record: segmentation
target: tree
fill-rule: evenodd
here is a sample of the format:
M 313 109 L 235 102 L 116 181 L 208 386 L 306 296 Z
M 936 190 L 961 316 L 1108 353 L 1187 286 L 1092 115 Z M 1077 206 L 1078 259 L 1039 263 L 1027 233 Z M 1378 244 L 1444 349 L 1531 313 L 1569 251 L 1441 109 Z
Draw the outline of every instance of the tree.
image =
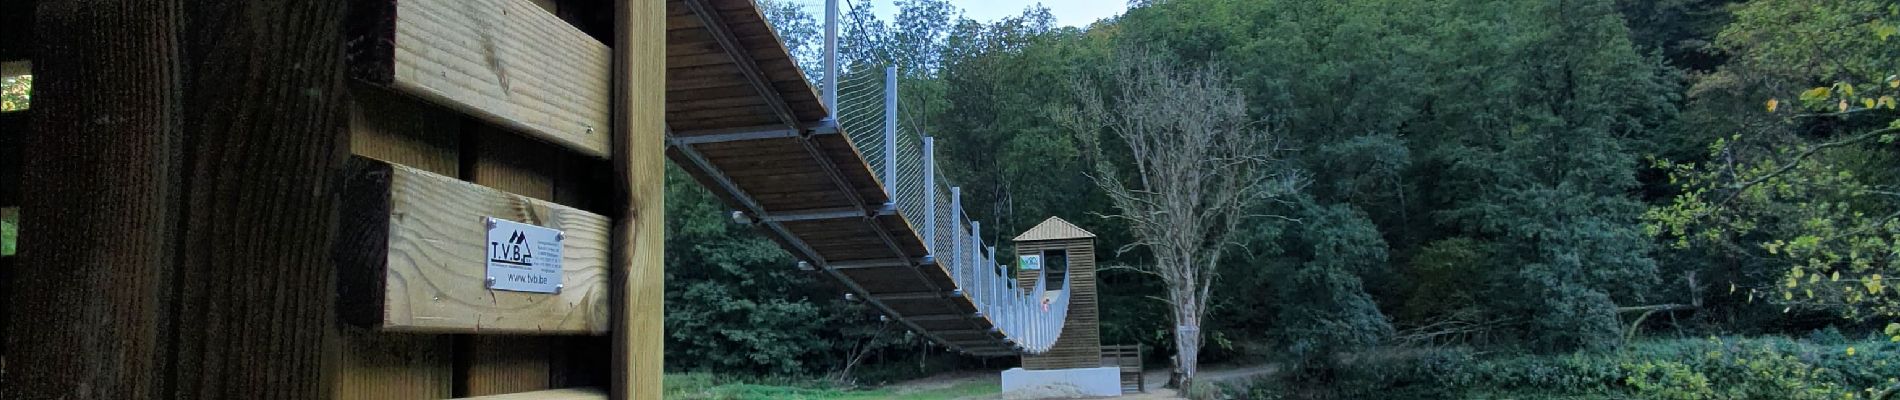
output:
M 1317 205 L 1308 198 L 1296 203 L 1303 230 L 1298 235 L 1300 256 L 1305 260 L 1298 264 L 1277 284 L 1279 291 L 1278 341 L 1283 343 L 1295 362 L 1289 370 L 1298 376 L 1329 372 L 1336 365 L 1331 362 L 1336 354 L 1378 344 L 1391 337 L 1394 329 L 1364 289 L 1361 276 L 1385 269 L 1387 247 L 1376 228 L 1360 211 L 1349 205 Z
M 1890 277 L 1900 276 L 1900 175 L 1892 168 L 1900 159 L 1892 144 L 1900 133 L 1895 97 L 1900 95 L 1900 47 L 1893 43 L 1900 30 L 1900 5 L 1873 0 L 1802 0 L 1750 3 L 1736 9 L 1736 22 L 1721 32 L 1716 41 L 1734 60 L 1697 86 L 1699 91 L 1734 106 L 1725 118 L 1741 122 L 1710 127 L 1738 132 L 1711 142 L 1703 159 L 1656 161 L 1680 192 L 1648 213 L 1652 231 L 1679 250 L 1702 251 L 1738 260 L 1748 268 L 1726 277 L 1728 296 L 1776 304 L 1781 312 L 1810 311 L 1837 313 L 1856 321 L 1900 318 L 1900 292 L 1890 287 Z M 1889 323 L 1885 332 L 1900 340 L 1900 323 Z
M 1082 81 L 1071 86 L 1079 105 L 1063 111 L 1062 124 L 1078 136 L 1094 165 L 1092 179 L 1108 195 L 1118 212 L 1108 217 L 1126 221 L 1135 239 L 1128 247 L 1141 246 L 1153 254 L 1153 263 L 1143 268 L 1163 281 L 1175 323 L 1176 360 L 1186 386 L 1196 373 L 1202 337 L 1200 330 L 1222 254 L 1236 242 L 1232 235 L 1242 225 L 1262 217 L 1254 213 L 1266 202 L 1294 193 L 1300 185 L 1300 175 L 1281 160 L 1280 135 L 1249 115 L 1246 98 L 1228 84 L 1217 67 L 1186 68 L 1169 64 L 1162 58 L 1142 50 L 1123 50 L 1113 65 L 1107 91 Z M 1108 156 L 1109 151 L 1126 152 L 1126 158 Z M 1105 143 L 1104 136 L 1119 140 Z
M 882 351 L 918 342 L 918 337 L 889 327 L 890 323 L 877 321 L 864 305 L 847 302 L 835 287 L 821 282 L 818 276 L 792 268 L 795 260 L 771 241 L 730 220 L 727 209 L 679 169 L 669 168 L 667 178 L 667 225 L 666 318 L 668 369 L 694 371 L 708 370 L 725 373 L 811 376 L 829 373 L 841 380 L 853 379 L 848 370 L 857 360 L 851 356 Z
M 24 110 L 30 107 L 31 91 L 33 79 L 32 75 L 24 75 L 20 76 L 0 78 L 0 112 Z
M 821 85 L 824 81 L 823 54 L 825 47 L 822 24 L 799 3 L 782 0 L 764 0 L 757 3 L 760 12 L 779 36 L 792 58 L 813 85 Z

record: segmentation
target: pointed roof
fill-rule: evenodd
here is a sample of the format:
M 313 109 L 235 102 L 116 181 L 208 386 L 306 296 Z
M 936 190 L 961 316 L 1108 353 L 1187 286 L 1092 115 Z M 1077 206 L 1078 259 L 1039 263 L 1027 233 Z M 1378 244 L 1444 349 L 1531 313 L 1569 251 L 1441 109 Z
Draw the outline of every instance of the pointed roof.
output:
M 1060 218 L 1053 216 L 1011 240 L 1019 242 L 1030 241 L 1094 238 L 1094 234 L 1072 224 Z

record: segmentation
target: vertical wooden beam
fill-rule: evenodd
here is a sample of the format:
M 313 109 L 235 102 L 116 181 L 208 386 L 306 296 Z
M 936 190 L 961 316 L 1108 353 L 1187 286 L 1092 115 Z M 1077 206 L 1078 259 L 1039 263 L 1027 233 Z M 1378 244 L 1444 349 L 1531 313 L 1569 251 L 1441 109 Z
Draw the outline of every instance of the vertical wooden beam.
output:
M 559 150 L 550 148 L 541 143 L 532 143 L 527 137 L 483 123 L 470 120 L 464 127 L 470 145 L 463 152 L 465 175 L 468 181 L 507 192 L 538 199 L 551 201 L 554 195 L 555 180 L 550 170 L 562 158 Z M 545 390 L 550 388 L 550 345 L 555 339 L 550 337 L 486 335 L 462 335 L 457 351 L 464 363 L 458 367 L 461 375 L 456 393 L 460 397 L 485 396 Z
M 346 323 L 334 326 L 339 336 L 340 363 L 334 399 L 392 398 L 435 399 L 454 397 L 454 335 L 380 333 Z M 448 110 L 369 85 L 352 84 L 349 131 L 352 154 L 400 164 L 446 176 L 459 176 L 460 148 L 462 117 Z M 337 245 L 338 259 L 339 267 L 356 264 L 347 261 L 350 255 L 374 259 L 378 256 L 362 254 L 361 247 L 346 241 L 358 239 L 345 235 Z M 369 296 L 356 290 L 347 278 L 340 282 L 343 296 Z M 346 304 L 355 299 L 343 297 L 339 303 Z M 347 277 L 349 271 L 339 271 L 340 276 Z
M 345 3 L 324 1 L 181 1 L 173 10 L 181 10 L 186 24 L 178 36 L 183 46 L 180 75 L 186 78 L 180 110 L 187 166 L 176 228 L 178 267 L 175 281 L 174 348 L 172 395 L 178 398 L 238 398 L 323 399 L 330 396 L 337 339 L 327 329 L 334 321 L 335 276 L 329 255 L 336 226 L 337 190 L 348 146 L 344 128 L 347 116 L 343 50 Z
M 9 27 L 5 33 L 0 35 L 0 62 L 30 59 L 36 42 L 34 26 L 34 11 L 37 0 L 8 0 L 0 3 L 0 27 Z
M 378 398 L 401 399 L 440 399 L 453 397 L 453 372 L 451 367 L 452 337 L 447 335 L 393 333 L 378 332 L 345 323 L 337 326 L 340 336 L 338 377 L 335 381 L 334 399 L 365 399 Z
M 617 198 L 612 261 L 615 295 L 611 397 L 617 399 L 660 399 L 662 386 L 664 289 L 663 282 L 665 89 L 666 11 L 665 0 L 617 0 L 615 8 L 614 61 L 613 142 L 612 152 L 616 174 Z
M 38 64 L 32 109 L 38 114 L 37 128 L 24 141 L 22 184 L 40 189 L 21 194 L 22 232 L 43 231 L 23 236 L 17 261 L 64 266 L 17 277 L 7 292 L 13 308 L 60 311 L 55 318 L 24 319 L 48 314 L 12 313 L 10 325 L 34 327 L 8 331 L 9 363 L 33 368 L 6 368 L 0 378 L 0 397 L 22 399 L 56 398 L 71 394 L 81 398 L 157 398 L 161 385 L 152 371 L 162 369 L 160 332 L 171 263 L 167 235 L 180 161 L 172 153 L 183 135 L 169 122 L 168 106 L 177 104 L 178 79 L 168 72 L 178 53 L 158 45 L 174 40 L 176 19 L 165 4 L 123 2 L 121 10 L 105 11 L 69 3 L 49 3 L 38 16 L 34 30 L 48 36 Z M 94 130 L 85 129 L 96 114 L 113 116 Z M 112 60 L 148 60 L 152 65 L 129 66 Z
M 13 313 L 9 343 L 11 367 L 0 378 L 0 399 L 221 398 L 322 399 L 330 397 L 336 339 L 332 333 L 335 282 L 328 251 L 335 227 L 335 184 L 346 143 L 341 29 L 343 2 L 171 1 L 47 1 L 38 7 L 35 112 L 40 120 L 27 142 L 22 184 L 37 189 L 23 194 L 21 263 L 60 266 L 18 276 L 9 291 L 17 308 L 58 312 Z

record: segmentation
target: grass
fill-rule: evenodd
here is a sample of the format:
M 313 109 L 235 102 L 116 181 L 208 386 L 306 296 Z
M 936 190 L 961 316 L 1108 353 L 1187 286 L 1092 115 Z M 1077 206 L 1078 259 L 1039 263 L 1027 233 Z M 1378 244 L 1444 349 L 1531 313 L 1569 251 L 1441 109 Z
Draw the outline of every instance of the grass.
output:
M 665 379 L 664 398 L 671 399 L 734 400 L 739 399 L 844 400 L 903 398 L 907 399 L 940 400 L 981 397 L 998 393 L 1001 389 L 995 382 L 983 381 L 955 382 L 949 385 L 914 388 L 895 387 L 875 388 L 837 388 L 823 382 L 786 379 L 747 379 L 719 376 L 701 373 L 668 374 Z

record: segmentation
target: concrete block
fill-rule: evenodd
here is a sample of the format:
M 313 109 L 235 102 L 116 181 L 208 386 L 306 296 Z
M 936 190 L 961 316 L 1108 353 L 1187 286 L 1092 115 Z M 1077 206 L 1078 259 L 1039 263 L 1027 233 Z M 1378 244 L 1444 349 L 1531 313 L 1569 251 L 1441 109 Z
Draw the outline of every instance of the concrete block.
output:
M 1040 397 L 1089 397 L 1120 396 L 1122 392 L 1118 367 L 1100 367 L 1096 368 L 1062 369 L 1056 370 L 1025 370 L 1021 368 L 1013 368 L 1002 372 L 1002 389 L 1003 393 L 1022 392 L 1031 392 L 1038 393 Z

